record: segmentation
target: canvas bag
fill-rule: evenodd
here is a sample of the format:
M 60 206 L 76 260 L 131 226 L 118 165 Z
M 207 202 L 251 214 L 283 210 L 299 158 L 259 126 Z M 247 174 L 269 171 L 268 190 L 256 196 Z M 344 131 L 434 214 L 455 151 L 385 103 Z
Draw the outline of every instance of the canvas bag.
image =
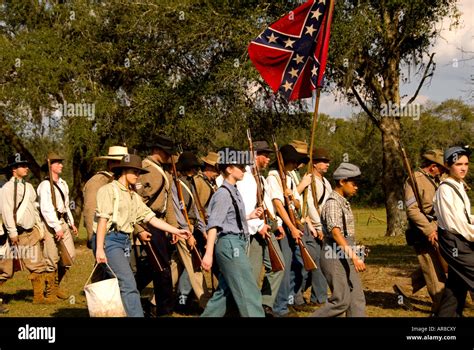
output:
M 90 283 L 91 278 L 96 270 L 99 264 L 96 264 L 89 277 L 84 287 L 85 294 L 90 317 L 126 317 L 127 315 L 123 305 L 117 277 L 108 264 L 106 263 L 107 268 L 109 269 L 114 277 L 93 283 Z

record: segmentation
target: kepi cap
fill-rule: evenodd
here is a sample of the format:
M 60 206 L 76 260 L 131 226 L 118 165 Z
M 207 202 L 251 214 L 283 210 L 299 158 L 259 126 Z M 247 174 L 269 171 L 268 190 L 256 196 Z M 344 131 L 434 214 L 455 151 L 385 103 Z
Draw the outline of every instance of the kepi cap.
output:
M 339 180 L 353 178 L 360 176 L 361 174 L 359 167 L 353 164 L 344 162 L 339 165 L 339 166 L 335 171 L 333 175 L 334 180 Z

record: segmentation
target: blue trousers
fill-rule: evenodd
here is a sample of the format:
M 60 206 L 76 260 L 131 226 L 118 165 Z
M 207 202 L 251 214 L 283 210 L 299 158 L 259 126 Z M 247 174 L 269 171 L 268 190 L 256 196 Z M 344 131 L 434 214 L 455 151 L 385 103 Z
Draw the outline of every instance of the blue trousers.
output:
M 292 266 L 293 252 L 289 244 L 288 237 L 289 233 L 286 229 L 286 234 L 284 238 L 279 241 L 281 250 L 283 255 L 285 267 L 283 277 L 275 300 L 273 308 L 273 312 L 278 316 L 282 316 L 289 313 L 288 304 L 294 304 L 294 298 L 292 294 L 291 287 L 291 280 L 292 276 L 291 272 Z
M 109 266 L 117 276 L 121 295 L 125 310 L 128 317 L 144 317 L 143 311 L 140 300 L 140 297 L 130 263 L 131 242 L 128 234 L 120 232 L 111 231 L 106 234 L 105 239 L 105 252 Z M 95 256 L 96 250 L 96 236 L 94 233 L 92 245 Z
M 218 238 L 215 248 L 215 259 L 220 271 L 217 290 L 208 302 L 204 311 L 200 317 L 223 317 L 227 310 L 227 306 L 233 298 L 238 309 L 241 317 L 265 317 L 264 311 L 262 305 L 262 297 L 259 289 L 253 276 L 252 271 L 246 251 L 246 241 L 238 235 L 228 234 Z
M 311 302 L 322 304 L 326 302 L 328 296 L 327 291 L 328 287 L 326 279 L 321 268 L 321 259 L 322 243 L 311 235 L 307 225 L 305 227 L 303 241 L 307 248 L 310 255 L 315 262 L 318 268 L 309 272 L 305 270 L 299 246 L 296 247 L 294 254 L 294 268 L 292 271 L 291 287 L 293 292 L 295 293 L 294 300 L 295 305 L 300 305 L 305 303 L 303 295 L 308 286 L 311 286 Z

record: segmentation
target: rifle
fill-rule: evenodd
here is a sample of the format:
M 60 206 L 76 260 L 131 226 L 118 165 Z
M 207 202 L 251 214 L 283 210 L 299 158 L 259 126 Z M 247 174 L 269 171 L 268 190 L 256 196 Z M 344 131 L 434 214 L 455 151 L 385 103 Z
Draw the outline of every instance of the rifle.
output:
M 411 168 L 411 165 L 406 153 L 405 149 L 400 143 L 400 149 L 402 154 L 403 164 L 408 174 L 408 177 L 410 181 L 414 194 L 418 207 L 423 215 L 429 220 L 432 221 L 433 217 L 425 212 L 423 206 L 419 192 L 418 186 Z M 445 272 L 447 272 L 448 268 L 447 263 L 441 255 L 438 246 L 436 246 L 435 249 Z
M 425 213 L 421 199 L 419 193 L 418 185 L 415 179 L 414 175 L 412 171 L 410 162 L 408 158 L 404 147 L 400 145 L 401 152 L 402 154 L 403 164 L 408 174 L 408 178 L 412 187 L 417 204 L 419 208 L 423 215 L 430 219 L 426 213 Z
M 267 225 L 269 220 L 274 221 L 276 220 L 265 206 L 264 199 L 264 193 L 262 187 L 260 173 L 256 162 L 251 133 L 250 129 L 247 129 L 247 135 L 249 144 L 249 148 L 253 159 L 252 173 L 255 179 L 257 187 L 257 202 L 256 207 L 262 207 L 264 210 L 262 216 L 265 225 Z M 275 272 L 280 271 L 284 269 L 284 263 L 281 259 L 271 239 L 271 235 L 267 233 L 265 238 L 268 248 L 272 271 Z
M 62 239 L 61 238 L 58 242 L 58 252 L 60 256 L 63 266 L 67 267 L 68 266 L 72 266 L 73 262 L 71 257 Z M 49 158 L 47 159 L 49 179 L 52 199 L 52 203 L 56 213 L 59 219 L 59 213 L 57 209 L 56 193 L 55 192 L 54 183 L 52 177 L 51 166 L 51 162 Z M 63 204 L 67 205 L 66 203 Z M 66 215 L 67 217 L 67 212 Z
M 298 217 L 292 195 L 290 197 L 287 193 L 286 171 L 284 167 L 284 163 L 276 141 L 275 137 L 273 137 L 273 142 L 275 150 L 278 167 L 278 171 L 281 181 L 282 188 L 285 202 L 285 206 L 289 215 L 290 220 L 294 226 L 298 228 L 301 231 L 305 230 L 303 225 Z M 308 272 L 317 268 L 316 264 L 310 255 L 308 251 L 301 238 L 297 238 L 297 244 L 299 245 L 303 261 L 304 267 Z
M 178 198 L 180 202 L 180 208 L 188 226 L 189 230 L 191 230 L 191 225 L 186 207 L 186 204 L 184 198 L 180 181 L 177 172 L 175 162 L 173 157 L 171 157 L 171 161 L 173 177 L 178 194 Z M 202 258 L 197 248 L 196 243 L 190 250 L 192 258 L 193 268 L 196 270 L 200 270 L 202 262 Z
M 191 185 L 192 185 L 195 195 L 195 199 L 199 214 L 200 214 L 201 218 L 206 225 L 207 225 L 207 215 L 204 207 L 202 204 L 198 194 L 196 185 L 193 176 Z

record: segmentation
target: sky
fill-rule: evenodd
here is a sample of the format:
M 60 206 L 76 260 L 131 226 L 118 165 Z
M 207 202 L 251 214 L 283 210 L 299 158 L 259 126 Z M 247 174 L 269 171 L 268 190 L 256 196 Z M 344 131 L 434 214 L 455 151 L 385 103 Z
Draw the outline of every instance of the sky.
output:
M 471 100 L 469 101 L 469 90 L 474 88 L 470 79 L 474 77 L 474 0 L 459 0 L 458 7 L 461 13 L 460 26 L 450 31 L 450 19 L 445 19 L 436 25 L 442 28 L 441 34 L 431 51 L 435 53 L 434 59 L 436 63 L 436 69 L 433 77 L 421 89 L 417 98 L 416 102 L 422 105 L 428 101 L 441 102 L 450 98 L 459 98 L 472 104 L 474 99 L 471 92 Z M 361 109 L 357 106 L 351 106 L 345 101 L 337 98 L 332 94 L 325 92 L 321 94 L 320 112 L 336 117 L 348 117 L 353 113 L 358 113 Z M 416 90 L 420 77 L 411 74 L 411 83 L 401 84 L 401 96 L 408 95 L 402 102 L 402 104 L 408 100 Z M 467 51 L 464 55 L 460 49 Z

